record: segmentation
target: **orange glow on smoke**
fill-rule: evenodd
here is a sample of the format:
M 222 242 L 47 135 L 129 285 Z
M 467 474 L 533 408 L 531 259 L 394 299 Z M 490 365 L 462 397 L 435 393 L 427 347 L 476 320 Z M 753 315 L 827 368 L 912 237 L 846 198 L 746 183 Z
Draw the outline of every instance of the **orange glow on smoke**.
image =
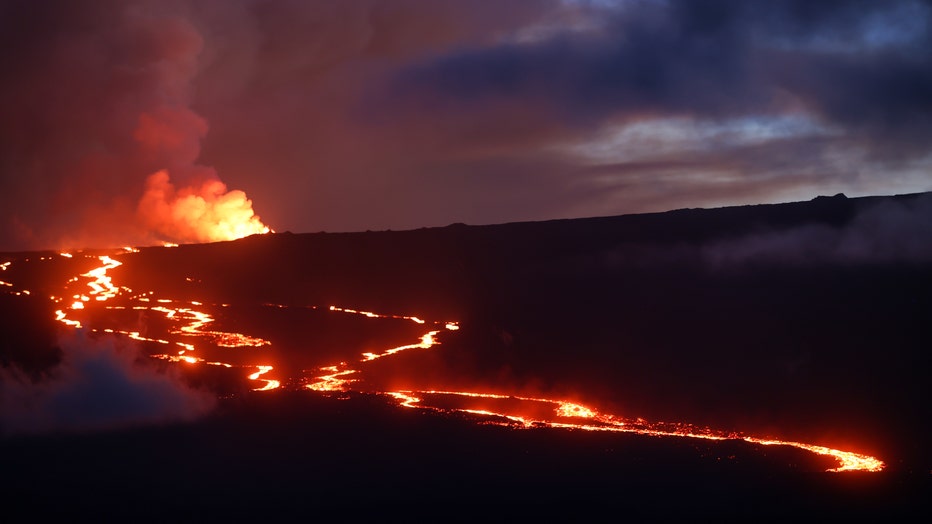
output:
M 160 235 L 182 242 L 212 242 L 238 239 L 255 234 L 263 234 L 271 231 L 253 211 L 251 202 L 241 190 L 228 190 L 224 183 L 215 179 L 207 180 L 200 185 L 177 189 L 171 182 L 167 171 L 161 170 L 148 177 L 144 194 L 138 205 L 138 215 L 144 226 Z

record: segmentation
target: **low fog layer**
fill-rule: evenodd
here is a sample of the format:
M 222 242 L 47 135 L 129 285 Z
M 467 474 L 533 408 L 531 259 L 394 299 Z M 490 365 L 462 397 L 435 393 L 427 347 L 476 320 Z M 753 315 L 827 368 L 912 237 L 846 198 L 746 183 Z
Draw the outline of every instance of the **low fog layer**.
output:
M 182 382 L 172 370 L 158 369 L 155 363 L 140 353 L 134 343 L 110 337 L 94 340 L 80 332 L 63 337 L 60 342 L 63 352 L 62 363 L 37 378 L 30 379 L 14 368 L 0 368 L 0 434 L 60 432 L 83 432 L 191 420 L 208 412 L 217 400 L 212 394 L 193 389 Z

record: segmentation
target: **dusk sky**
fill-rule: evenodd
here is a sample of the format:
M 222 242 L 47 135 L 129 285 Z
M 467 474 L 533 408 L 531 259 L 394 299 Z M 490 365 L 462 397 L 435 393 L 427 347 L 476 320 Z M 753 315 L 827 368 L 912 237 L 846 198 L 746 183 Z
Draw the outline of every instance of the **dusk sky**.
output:
M 217 215 L 237 215 L 247 223 L 292 232 L 404 229 L 460 223 L 480 224 L 799 200 L 843 192 L 849 196 L 932 191 L 932 1 L 537 0 L 52 1 L 0 0 L 0 180 L 0 250 L 218 239 L 200 226 Z

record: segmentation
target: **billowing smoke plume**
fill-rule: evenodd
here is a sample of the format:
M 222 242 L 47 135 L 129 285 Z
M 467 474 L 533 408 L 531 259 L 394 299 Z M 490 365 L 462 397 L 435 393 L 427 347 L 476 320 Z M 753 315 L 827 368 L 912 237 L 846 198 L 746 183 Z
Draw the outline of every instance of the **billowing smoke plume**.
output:
M 251 202 L 242 190 L 229 191 L 213 169 L 195 164 L 200 152 L 200 142 L 208 130 L 207 122 L 188 108 L 175 105 L 163 106 L 141 114 L 133 136 L 146 155 L 162 162 L 191 178 L 203 178 L 202 182 L 193 182 L 185 187 L 177 188 L 170 180 L 170 172 L 165 168 L 148 176 L 138 205 L 136 218 L 140 226 L 158 238 L 182 242 L 209 242 L 235 239 L 254 234 L 264 234 L 270 231 L 253 211 Z
M 3 113 L 0 170 L 4 177 L 4 204 L 0 224 L 0 242 L 19 248 L 76 247 L 233 239 L 265 230 L 242 191 L 228 193 L 214 170 L 197 163 L 209 124 L 191 108 L 204 45 L 202 31 L 180 6 L 142 0 L 132 2 L 77 4 L 66 2 L 0 4 L 0 30 L 8 40 L 1 58 L 9 65 L 0 94 Z M 177 188 L 168 183 L 169 173 Z
M 932 5 L 926 0 L 817 2 L 770 0 L 765 6 L 732 0 L 583 1 L 579 0 L 280 0 L 96 0 L 91 2 L 0 0 L 0 184 L 0 250 L 67 244 L 121 243 L 133 238 L 160 240 L 140 222 L 137 210 L 147 177 L 164 168 L 177 188 L 202 187 L 205 165 L 215 166 L 228 185 L 246 191 L 260 205 L 275 201 L 262 217 L 291 230 L 401 229 L 458 222 L 488 223 L 798 200 L 842 192 L 852 196 L 929 191 L 932 161 Z
M 45 379 L 34 382 L 14 370 L 0 368 L 0 433 L 7 434 L 68 431 L 93 431 L 188 420 L 201 416 L 212 408 L 216 399 L 208 393 L 191 388 L 169 372 L 161 372 L 140 355 L 136 346 L 113 339 L 93 341 L 79 334 L 61 341 L 63 360 Z
M 192 186 L 177 190 L 170 181 L 168 173 L 164 170 L 153 174 L 147 179 L 145 191 L 138 208 L 139 220 L 149 229 L 166 238 L 200 242 L 220 241 L 269 232 L 269 228 L 262 223 L 253 211 L 251 202 L 244 192 L 238 190 L 228 191 L 225 184 L 215 179 L 208 180 L 199 186 Z

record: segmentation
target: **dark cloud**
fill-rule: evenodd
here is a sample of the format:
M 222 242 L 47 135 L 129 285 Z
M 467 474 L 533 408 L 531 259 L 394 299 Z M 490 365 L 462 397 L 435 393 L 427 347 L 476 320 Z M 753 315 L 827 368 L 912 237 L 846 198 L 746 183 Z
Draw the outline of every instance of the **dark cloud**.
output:
M 657 153 L 675 141 L 662 133 L 639 149 L 618 145 L 614 158 L 577 157 L 566 177 L 603 195 L 567 203 L 572 215 L 664 210 L 675 207 L 807 199 L 814 195 L 844 191 L 857 195 L 931 189 L 926 178 L 932 146 L 932 44 L 932 8 L 925 2 L 773 2 L 685 1 L 681 2 L 626 2 L 604 13 L 600 23 L 590 31 L 566 32 L 548 38 L 466 50 L 432 58 L 402 70 L 395 78 L 390 97 L 408 115 L 423 115 L 424 124 L 455 138 L 455 151 L 509 146 L 512 155 L 536 154 L 564 163 L 573 161 L 553 151 L 554 144 L 598 144 L 603 130 L 675 119 L 688 126 L 757 120 L 764 132 L 790 117 L 810 124 L 789 134 L 754 139 L 755 129 L 744 130 L 749 143 L 736 144 L 699 134 L 693 141 L 703 145 L 698 153 L 693 147 Z M 592 181 L 592 172 L 614 172 L 611 185 L 603 175 Z
M 432 110 L 468 111 L 503 100 L 533 101 L 567 126 L 670 115 L 712 119 L 803 110 L 854 133 L 864 129 L 875 139 L 892 131 L 915 136 L 920 153 L 927 153 L 928 137 L 917 136 L 917 131 L 928 130 L 932 113 L 932 55 L 929 51 L 932 8 L 919 2 L 882 3 L 870 2 L 770 2 L 763 4 L 727 1 L 683 1 L 664 3 L 625 3 L 599 30 L 563 35 L 541 41 L 512 43 L 440 56 L 398 74 L 397 93 L 411 93 L 412 104 L 423 104 Z M 891 24 L 910 22 L 917 32 L 894 36 L 904 28 Z M 919 21 L 905 19 L 906 15 L 920 17 Z
M 411 93 L 438 107 L 460 108 L 463 100 L 467 109 L 498 99 L 532 100 L 567 125 L 587 125 L 616 118 L 621 114 L 628 118 L 639 118 L 665 113 L 721 117 L 754 109 L 767 111 L 770 97 L 756 82 L 751 61 L 741 55 L 748 49 L 724 36 L 707 42 L 682 32 L 682 28 L 629 23 L 597 34 L 572 35 L 531 43 L 515 43 L 443 57 L 422 67 L 416 67 L 400 75 L 398 91 Z
M 0 434 L 48 432 L 84 432 L 189 420 L 203 415 L 213 407 L 216 398 L 208 393 L 192 389 L 169 371 L 162 371 L 140 354 L 135 346 L 121 343 L 114 339 L 91 340 L 78 333 L 60 342 L 63 352 L 62 363 L 38 380 L 26 378 L 14 369 L 0 368 Z
M 0 246 L 31 246 L 152 236 L 135 214 L 148 176 L 165 168 L 179 188 L 218 178 L 249 195 L 266 224 L 295 231 L 403 228 L 466 221 L 483 223 L 782 200 L 843 191 L 851 195 L 928 190 L 932 128 L 932 3 L 915 0 L 885 2 L 784 0 L 762 3 L 722 0 L 622 1 L 618 2 L 405 0 L 170 2 L 30 2 L 7 0 L 0 3 L 0 29 L 5 80 L 0 87 L 0 174 L 3 180 Z M 620 148 L 612 136 L 630 127 L 656 124 L 662 129 L 639 148 Z M 736 126 L 743 142 L 707 135 L 703 128 Z M 667 135 L 678 121 L 696 129 L 688 144 Z M 788 118 L 808 123 L 778 137 L 770 132 Z M 590 146 L 612 153 L 592 156 Z

